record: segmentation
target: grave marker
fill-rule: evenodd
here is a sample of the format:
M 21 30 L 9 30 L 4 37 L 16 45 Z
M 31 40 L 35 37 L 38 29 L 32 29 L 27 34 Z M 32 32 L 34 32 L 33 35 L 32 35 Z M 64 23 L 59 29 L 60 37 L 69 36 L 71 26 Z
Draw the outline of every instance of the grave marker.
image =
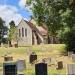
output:
M 67 65 L 68 75 L 75 75 L 75 64 L 69 64 Z
M 26 68 L 25 60 L 18 60 L 17 63 L 17 67 L 18 71 L 24 71 Z
M 60 61 L 56 64 L 58 64 L 58 68 L 56 69 L 62 69 L 63 67 L 63 63 L 64 62 Z
M 17 75 L 17 67 L 15 63 L 3 63 L 3 75 Z
M 72 54 L 72 61 L 74 61 L 75 63 L 75 54 Z
M 47 75 L 47 64 L 45 63 L 38 63 L 40 64 L 36 64 L 35 67 L 35 75 Z
M 17 75 L 25 75 L 21 73 L 19 74 Z
M 33 63 L 36 59 L 37 61 L 37 57 L 36 53 L 33 52 L 30 56 L 30 63 Z
M 13 57 L 11 56 L 4 56 L 4 61 L 13 61 Z
M 68 54 L 69 57 L 71 57 L 73 53 L 72 51 L 69 51 Z

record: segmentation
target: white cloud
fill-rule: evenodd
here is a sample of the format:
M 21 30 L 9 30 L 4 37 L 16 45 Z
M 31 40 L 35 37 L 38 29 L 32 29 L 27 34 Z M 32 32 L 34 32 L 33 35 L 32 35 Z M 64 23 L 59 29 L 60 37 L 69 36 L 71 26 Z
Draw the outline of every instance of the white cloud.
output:
M 19 2 L 19 6 L 23 8 L 25 8 L 26 0 L 20 0 Z
M 18 11 L 18 9 L 16 7 L 8 5 L 0 5 L 0 17 L 4 18 L 2 19 L 5 20 L 7 25 L 8 25 L 11 20 L 14 20 L 16 24 L 17 25 L 21 19 L 23 17 L 21 15 L 17 13 Z
M 32 12 L 31 8 L 34 6 L 32 5 L 37 3 L 35 1 L 31 1 L 33 2 L 29 5 L 26 4 L 26 0 L 20 0 L 19 2 L 19 6 L 24 9 L 30 12 Z

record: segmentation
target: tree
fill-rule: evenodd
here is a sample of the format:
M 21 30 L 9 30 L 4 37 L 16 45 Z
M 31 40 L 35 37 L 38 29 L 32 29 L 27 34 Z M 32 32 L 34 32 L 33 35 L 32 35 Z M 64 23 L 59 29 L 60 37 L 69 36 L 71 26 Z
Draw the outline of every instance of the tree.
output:
M 74 43 L 75 45 L 75 0 L 27 0 L 27 4 L 30 5 L 31 3 L 32 7 L 33 17 L 37 22 L 38 23 L 42 25 L 45 24 L 46 25 L 51 36 L 56 36 L 56 34 L 60 33 L 61 39 L 62 37 L 65 38 L 64 40 L 67 47 L 67 50 L 71 51 L 71 50 L 75 52 L 74 49 L 75 51 Z M 67 29 L 67 31 L 64 30 Z
M 75 29 L 71 29 L 71 31 L 69 31 L 65 34 L 65 38 L 66 50 L 69 51 L 73 51 L 75 54 Z
M 11 21 L 9 24 L 10 26 L 8 38 L 10 42 L 10 46 L 11 44 L 11 42 L 12 40 L 16 42 L 18 37 L 16 36 L 18 36 L 17 33 L 17 27 L 15 25 L 14 21 Z
M 0 44 L 2 41 L 3 37 L 3 33 L 4 23 L 5 23 L 2 19 L 1 17 L 0 20 Z
M 43 24 L 47 26 L 49 34 L 52 36 L 56 36 L 58 34 L 59 30 L 65 30 L 63 29 L 68 28 L 70 31 L 74 26 L 75 28 L 75 0 L 27 0 L 28 7 L 30 4 L 32 7 L 33 17 L 39 25 L 43 25 Z
M 66 42 L 64 42 L 66 45 L 66 50 L 69 51 L 73 51 L 75 54 L 75 0 L 63 0 L 62 5 L 63 8 L 61 9 L 64 11 L 61 12 L 62 22 L 65 23 L 65 24 L 68 29 L 68 30 L 64 35 L 64 39 L 65 37 L 64 41 Z
M 58 30 L 60 30 L 61 29 L 63 25 L 61 21 L 62 18 L 61 17 L 59 12 L 60 8 L 60 1 L 58 0 L 28 0 L 30 1 L 27 0 L 27 4 L 30 5 L 28 4 L 32 4 L 32 7 L 33 17 L 38 24 L 39 25 L 46 25 L 48 30 L 49 35 L 52 36 L 52 44 L 53 42 L 53 38 L 56 37 Z

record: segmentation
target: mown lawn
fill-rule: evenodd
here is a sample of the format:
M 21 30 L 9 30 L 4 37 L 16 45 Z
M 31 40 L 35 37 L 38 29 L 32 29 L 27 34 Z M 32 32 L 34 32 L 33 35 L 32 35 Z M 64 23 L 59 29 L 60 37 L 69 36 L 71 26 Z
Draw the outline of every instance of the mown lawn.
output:
M 9 54 L 13 56 L 15 60 L 16 59 L 17 61 L 17 59 L 22 57 L 26 59 L 25 60 L 27 61 L 27 64 L 26 62 L 27 66 L 31 64 L 28 63 L 29 57 L 28 59 L 29 54 L 27 54 L 31 51 L 36 52 L 36 53 L 38 56 L 38 60 L 42 60 L 40 59 L 47 57 L 45 58 L 50 57 L 57 59 L 56 58 L 57 56 L 57 58 L 60 56 L 58 54 L 64 51 L 65 49 L 65 45 L 63 44 L 51 44 L 49 45 L 37 45 L 26 47 L 20 47 L 16 48 L 12 47 L 10 48 L 0 47 L 0 62 L 1 60 L 0 65 L 0 72 L 2 72 L 2 64 L 4 61 L 3 62 L 3 57 L 2 56 L 6 55 L 4 54 Z M 48 67 L 48 75 L 66 75 L 66 68 L 65 68 L 61 70 L 57 70 L 56 67 Z M 28 68 L 24 71 L 25 75 L 35 75 L 35 70 L 34 66 L 36 65 L 32 65 L 29 70 L 29 68 Z M 60 59 L 61 61 L 61 58 L 58 59 L 59 60 Z M 65 59 L 64 62 L 66 62 Z

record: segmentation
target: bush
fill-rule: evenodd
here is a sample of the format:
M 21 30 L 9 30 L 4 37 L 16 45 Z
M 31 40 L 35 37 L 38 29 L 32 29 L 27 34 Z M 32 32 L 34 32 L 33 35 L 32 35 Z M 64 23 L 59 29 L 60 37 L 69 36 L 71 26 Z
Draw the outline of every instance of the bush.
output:
M 75 29 L 69 31 L 65 34 L 65 38 L 66 50 L 69 51 L 73 51 L 75 54 Z

